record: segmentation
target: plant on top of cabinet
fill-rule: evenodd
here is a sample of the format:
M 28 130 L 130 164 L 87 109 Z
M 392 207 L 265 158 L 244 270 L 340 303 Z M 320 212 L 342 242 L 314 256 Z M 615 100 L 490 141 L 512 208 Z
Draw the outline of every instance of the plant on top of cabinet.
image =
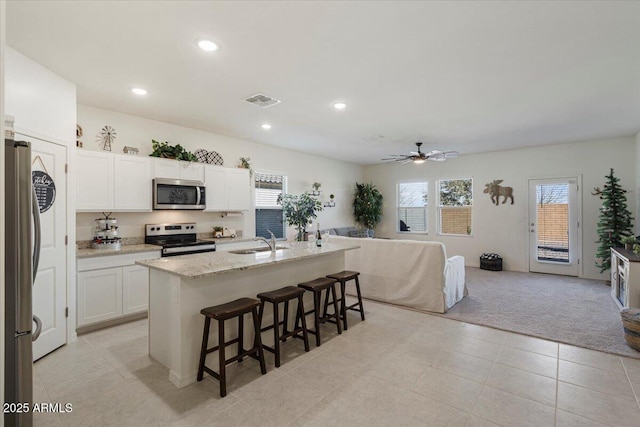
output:
M 160 142 L 152 139 L 152 147 L 153 151 L 149 156 L 164 158 L 188 161 L 197 161 L 197 157 L 192 153 L 186 150 L 179 144 L 173 146 L 166 142 Z
M 238 165 L 238 168 L 248 169 L 251 170 L 250 157 L 240 157 Z

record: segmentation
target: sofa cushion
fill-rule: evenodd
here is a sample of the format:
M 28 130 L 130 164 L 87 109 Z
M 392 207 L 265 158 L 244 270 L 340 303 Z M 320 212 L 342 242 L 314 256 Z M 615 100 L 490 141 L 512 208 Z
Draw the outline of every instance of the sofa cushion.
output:
M 358 229 L 356 230 L 350 230 L 348 234 L 349 234 L 349 237 L 362 238 L 367 238 L 369 237 L 367 229 Z

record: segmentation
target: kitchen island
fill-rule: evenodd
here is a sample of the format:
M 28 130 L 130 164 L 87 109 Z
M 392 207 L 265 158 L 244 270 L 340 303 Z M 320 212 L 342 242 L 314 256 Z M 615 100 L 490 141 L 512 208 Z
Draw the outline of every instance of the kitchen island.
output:
M 267 251 L 244 254 L 229 252 L 211 252 L 139 261 L 135 263 L 150 268 L 149 295 L 149 355 L 169 369 L 169 380 L 180 388 L 196 381 L 196 377 L 204 322 L 204 316 L 199 313 L 202 308 L 228 302 L 241 297 L 255 298 L 258 293 L 293 285 L 344 270 L 344 252 L 360 247 L 352 244 L 325 244 L 322 248 L 305 242 L 288 243 L 286 249 L 279 249 L 274 253 Z M 237 322 L 227 322 L 225 331 L 228 337 L 235 337 L 237 333 Z M 245 321 L 245 343 L 252 343 L 253 335 L 249 327 L 251 321 Z M 272 323 L 273 317 L 270 306 L 264 313 L 263 326 Z M 211 328 L 210 347 L 217 343 L 217 328 Z M 312 309 L 312 299 L 310 295 L 305 295 L 305 310 Z M 264 344 L 271 344 L 272 334 L 263 334 Z M 295 311 L 290 310 L 291 322 Z

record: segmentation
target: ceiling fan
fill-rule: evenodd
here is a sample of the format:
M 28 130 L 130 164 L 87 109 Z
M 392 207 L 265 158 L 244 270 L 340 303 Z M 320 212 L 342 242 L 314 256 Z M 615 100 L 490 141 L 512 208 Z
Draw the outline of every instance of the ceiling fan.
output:
M 388 158 L 383 158 L 382 161 L 394 161 L 402 163 L 407 163 L 412 162 L 416 164 L 424 163 L 426 160 L 439 161 L 445 161 L 446 159 L 458 157 L 459 153 L 456 151 L 449 151 L 445 152 L 440 150 L 433 150 L 426 153 L 421 151 L 422 142 L 415 142 L 416 146 L 418 147 L 417 151 L 411 151 L 409 155 L 392 155 Z

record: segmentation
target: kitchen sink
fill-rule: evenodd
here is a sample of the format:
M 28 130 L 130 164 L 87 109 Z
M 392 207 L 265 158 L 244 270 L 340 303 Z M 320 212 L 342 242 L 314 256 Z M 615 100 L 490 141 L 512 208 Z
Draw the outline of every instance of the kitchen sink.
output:
M 261 252 L 265 252 L 270 251 L 270 247 L 260 247 L 258 248 L 253 248 L 237 250 L 229 251 L 229 253 L 238 254 L 253 254 Z M 276 246 L 276 250 L 289 249 L 286 247 L 280 246 Z

